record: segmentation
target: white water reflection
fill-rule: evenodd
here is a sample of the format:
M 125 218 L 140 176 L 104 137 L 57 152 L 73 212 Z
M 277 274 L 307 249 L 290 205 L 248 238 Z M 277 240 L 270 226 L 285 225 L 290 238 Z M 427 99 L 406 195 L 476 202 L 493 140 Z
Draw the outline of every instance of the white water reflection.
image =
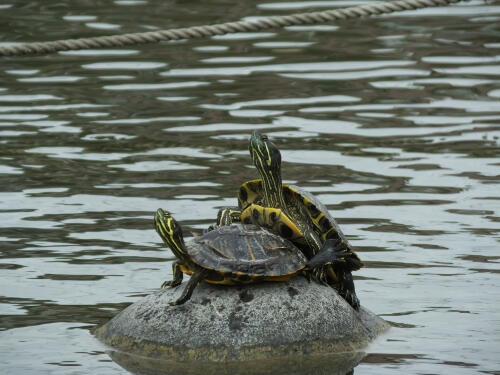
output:
M 128 140 L 136 138 L 136 136 L 133 136 L 124 134 L 110 133 L 100 133 L 96 134 L 90 134 L 83 137 L 82 136 L 82 140 L 93 141 L 100 141 L 119 140 Z
M 316 72 L 347 71 L 355 70 L 372 69 L 376 68 L 415 65 L 415 61 L 392 60 L 394 61 L 353 61 L 331 62 L 321 62 L 294 64 L 284 64 L 262 65 L 239 67 L 208 68 L 186 69 L 174 69 L 161 73 L 162 76 L 169 77 L 179 77 L 210 76 L 214 75 L 223 76 L 230 76 L 247 75 L 258 72 Z
M 30 83 L 72 83 L 80 81 L 86 79 L 85 77 L 77 76 L 51 76 L 49 77 L 41 77 L 19 78 L 18 80 L 19 82 Z
M 153 188 L 186 187 L 212 187 L 221 186 L 219 184 L 203 181 L 200 182 L 172 184 L 166 183 L 116 183 L 105 185 L 95 186 L 95 188 L 104 189 L 113 189 L 134 188 L 142 189 Z
M 307 97 L 300 97 L 294 98 L 288 97 L 254 100 L 251 101 L 237 102 L 227 105 L 204 104 L 199 107 L 210 109 L 223 110 L 235 110 L 247 107 L 264 106 L 295 106 L 307 104 L 334 103 L 357 102 L 362 98 L 344 95 L 329 95 L 331 96 Z
M 466 100 L 455 99 L 447 98 L 448 99 L 437 100 L 422 104 L 413 104 L 409 103 L 399 104 L 388 104 L 360 105 L 329 107 L 308 107 L 298 110 L 305 113 L 317 112 L 340 112 L 352 110 L 387 110 L 411 108 L 442 108 L 462 110 L 466 112 L 497 112 L 500 102 L 496 101 Z
M 86 15 L 68 15 L 63 17 L 63 19 L 67 21 L 73 21 L 77 22 L 92 21 L 97 19 L 97 17 L 96 16 Z
M 431 74 L 430 71 L 419 69 L 380 69 L 378 70 L 360 71 L 336 73 L 312 73 L 290 74 L 281 74 L 279 75 L 288 78 L 318 80 L 359 80 L 369 78 L 385 77 L 408 76 L 427 76 Z
M 262 42 L 254 43 L 254 46 L 260 48 L 280 49 L 281 48 L 295 48 L 308 47 L 313 45 L 315 43 L 311 42 L 298 42 L 300 41 L 295 42 L 283 41 L 284 42 L 275 41 L 273 42 Z
M 204 63 L 215 64 L 237 64 L 250 63 L 265 62 L 270 61 L 276 58 L 272 56 L 262 56 L 258 57 L 223 57 L 207 58 L 199 60 Z
M 121 25 L 117 24 L 106 23 L 102 22 L 90 22 L 85 24 L 87 27 L 102 30 L 116 30 L 121 28 Z
M 258 118 L 264 117 L 268 117 L 281 115 L 285 112 L 281 111 L 263 110 L 254 109 L 256 110 L 234 110 L 229 112 L 230 115 L 234 117 Z
M 63 51 L 57 52 L 62 55 L 77 56 L 123 56 L 134 55 L 139 54 L 140 50 L 120 49 L 112 49 L 108 50 L 104 49 L 86 49 L 82 50 L 68 51 Z
M 500 14 L 500 11 L 497 6 L 477 5 L 475 4 L 485 4 L 481 1 L 471 1 L 464 3 L 459 3 L 452 7 L 447 6 L 405 11 L 385 15 L 385 17 L 389 17 L 393 18 L 400 17 L 438 17 L 449 18 L 458 16 L 467 17 L 471 17 L 481 15 L 485 15 Z
M 36 74 L 41 71 L 37 69 L 18 69 L 14 70 L 6 70 L 5 73 L 15 75 L 31 75 Z
M 258 32 L 254 33 L 248 32 L 241 32 L 239 33 L 228 34 L 222 35 L 218 35 L 211 37 L 211 39 L 216 40 L 250 40 L 257 39 L 268 38 L 272 37 L 276 35 L 275 33 L 267 32 Z
M 478 79 L 466 78 L 426 78 L 422 79 L 404 80 L 393 81 L 395 80 L 383 81 L 374 81 L 370 82 L 371 86 L 382 89 L 387 88 L 423 89 L 426 85 L 447 85 L 455 87 L 470 87 L 483 85 L 493 83 L 496 81 L 492 80 Z
M 168 64 L 164 63 L 155 62 L 123 61 L 125 62 L 109 62 L 86 64 L 82 65 L 82 68 L 92 70 L 148 70 L 161 68 L 166 66 Z
M 248 131 L 260 129 L 265 129 L 273 126 L 271 124 L 265 125 L 253 125 L 233 123 L 224 123 L 222 124 L 213 124 L 190 126 L 173 127 L 169 128 L 163 130 L 169 132 L 180 132 L 178 131 L 187 132 L 199 132 L 228 131 L 232 131 L 236 130 L 241 131 Z M 246 133 L 245 137 L 249 136 Z
M 460 64 L 458 65 L 464 64 L 485 63 L 496 62 L 500 61 L 500 56 L 499 55 L 495 56 L 490 56 L 492 57 L 486 56 L 426 56 L 422 58 L 422 61 L 430 63 L 445 64 Z
M 63 98 L 51 95 L 45 94 L 38 94 L 34 95 L 0 95 L 0 102 L 30 102 L 37 101 L 58 100 L 62 100 Z
M 347 7 L 365 4 L 367 4 L 367 1 L 361 0 L 325 0 L 321 1 L 304 1 L 290 2 L 268 3 L 259 4 L 258 7 L 262 9 L 270 9 L 274 10 L 289 9 L 302 9 L 317 8 L 326 7 L 330 8 L 343 7 Z
M 156 122 L 169 122 L 192 121 L 196 121 L 201 119 L 198 117 L 187 116 L 183 117 L 167 117 L 145 118 L 141 119 L 141 118 L 120 119 L 110 120 L 99 120 L 93 122 L 103 124 L 144 124 Z
M 208 167 L 173 161 L 143 161 L 130 164 L 121 164 L 109 165 L 110 168 L 120 168 L 128 171 L 135 172 L 143 172 L 166 171 L 191 170 L 200 169 L 208 169 Z
M 435 68 L 434 70 L 437 72 L 447 74 L 459 74 L 461 75 L 465 74 L 470 75 L 484 75 L 489 76 L 487 75 L 500 76 L 500 65 L 480 65 L 478 66 L 470 66 L 454 68 Z
M 0 113 L 11 112 L 20 112 L 43 111 L 58 111 L 74 109 L 95 108 L 101 108 L 110 107 L 110 105 L 102 105 L 94 104 L 83 103 L 79 104 L 52 105 L 17 106 L 0 106 Z M 26 119 L 30 116 L 33 117 L 41 115 L 16 115 L 18 114 L 10 115 L 4 115 L 0 114 L 0 119 L 7 116 L 16 117 L 21 120 Z
M 154 90 L 173 89 L 190 88 L 204 86 L 211 84 L 209 82 L 197 81 L 191 81 L 189 82 L 165 83 L 143 84 L 129 84 L 111 85 L 103 86 L 104 89 L 109 90 Z
M 82 147 L 39 147 L 25 150 L 25 153 L 44 154 L 50 157 L 65 159 L 88 160 L 104 161 L 119 160 L 127 157 L 160 155 L 180 155 L 198 158 L 206 158 L 215 159 L 222 157 L 219 155 L 205 152 L 199 149 L 191 149 L 184 147 L 160 148 L 142 152 L 130 153 L 94 153 L 88 152 Z

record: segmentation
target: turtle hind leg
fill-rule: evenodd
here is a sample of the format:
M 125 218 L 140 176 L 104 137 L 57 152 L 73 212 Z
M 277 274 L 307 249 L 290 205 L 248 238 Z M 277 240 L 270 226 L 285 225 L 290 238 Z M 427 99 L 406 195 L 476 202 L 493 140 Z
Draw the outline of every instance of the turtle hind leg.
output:
M 338 286 L 337 290 L 340 295 L 358 312 L 360 307 L 360 302 L 356 294 L 353 280 L 351 272 L 343 270 L 339 270 L 337 273 L 339 280 L 337 284 Z
M 179 263 L 175 261 L 172 265 L 172 269 L 173 279 L 169 281 L 165 281 L 161 286 L 162 289 L 170 287 L 174 287 L 180 285 L 182 282 L 183 278 L 183 274 L 181 270 L 180 271 Z
M 313 280 L 318 283 L 328 286 L 330 286 L 331 282 L 329 275 L 327 274 L 327 270 L 332 267 L 330 266 L 326 266 L 320 265 L 310 269 L 308 269 L 303 272 L 307 275 L 308 275 L 308 281 Z
M 190 299 L 195 288 L 198 284 L 207 274 L 207 272 L 203 270 L 196 272 L 192 274 L 190 279 L 189 280 L 180 297 L 176 300 L 169 303 L 171 305 L 178 305 L 183 304 L 189 300 Z
M 355 292 L 355 288 L 351 272 L 352 269 L 358 269 L 359 267 L 352 267 L 353 261 L 350 259 L 356 259 L 361 263 L 355 254 L 346 247 L 345 244 L 338 240 L 327 239 L 320 251 L 307 263 L 306 268 L 316 275 L 320 282 L 324 283 L 326 277 L 328 284 L 332 286 L 336 289 L 340 296 L 344 298 L 355 310 L 359 310 L 360 304 Z

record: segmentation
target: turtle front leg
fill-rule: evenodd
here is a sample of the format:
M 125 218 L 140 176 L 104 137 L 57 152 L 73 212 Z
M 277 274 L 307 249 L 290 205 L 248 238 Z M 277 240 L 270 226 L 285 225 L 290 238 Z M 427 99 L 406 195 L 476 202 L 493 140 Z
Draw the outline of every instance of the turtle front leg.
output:
M 181 284 L 183 279 L 183 274 L 181 270 L 180 271 L 179 263 L 175 261 L 172 265 L 172 270 L 173 278 L 172 280 L 163 282 L 161 286 L 162 289 L 170 287 L 175 287 Z
M 186 302 L 190 299 L 195 288 L 202 279 L 206 276 L 207 272 L 208 271 L 202 270 L 196 272 L 192 274 L 190 279 L 187 284 L 180 297 L 176 300 L 169 303 L 171 306 L 183 304 Z
M 203 235 L 215 229 L 220 226 L 226 226 L 242 221 L 240 220 L 241 210 L 237 207 L 224 207 L 219 210 L 217 215 L 216 224 L 210 225 L 207 229 L 203 230 Z
M 242 221 L 240 220 L 241 210 L 237 207 L 222 207 L 218 212 L 216 223 L 217 226 L 225 226 L 230 225 L 233 223 Z

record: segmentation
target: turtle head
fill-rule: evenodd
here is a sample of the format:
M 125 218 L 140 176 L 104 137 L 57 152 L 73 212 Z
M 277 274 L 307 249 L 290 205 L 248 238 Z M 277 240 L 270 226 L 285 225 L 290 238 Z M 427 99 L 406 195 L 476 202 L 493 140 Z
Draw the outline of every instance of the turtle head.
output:
M 157 232 L 160 236 L 166 245 L 168 245 L 172 251 L 178 258 L 183 259 L 187 256 L 186 249 L 183 237 L 183 233 L 180 225 L 173 217 L 170 212 L 165 210 L 159 209 L 156 212 L 154 219 L 154 225 Z
M 276 206 L 276 202 L 280 201 L 279 195 L 282 193 L 281 166 L 281 154 L 278 148 L 269 140 L 267 136 L 254 131 L 250 138 L 249 149 L 253 162 L 259 173 L 263 181 L 264 188 L 266 192 L 266 198 L 271 201 L 267 203 L 274 202 L 271 206 Z
M 249 150 L 254 164 L 261 174 L 266 174 L 270 172 L 281 174 L 281 154 L 278 148 L 270 141 L 266 135 L 261 134 L 254 130 L 250 138 L 249 146 Z

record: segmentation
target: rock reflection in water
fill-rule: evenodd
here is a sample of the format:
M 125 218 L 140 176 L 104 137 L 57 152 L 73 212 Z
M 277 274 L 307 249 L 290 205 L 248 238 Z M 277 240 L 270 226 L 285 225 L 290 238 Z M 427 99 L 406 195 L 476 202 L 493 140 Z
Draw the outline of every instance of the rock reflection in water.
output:
M 254 375 L 337 375 L 350 375 L 355 373 L 353 369 L 366 354 L 362 352 L 356 352 L 326 356 L 308 357 L 289 357 L 273 360 L 218 363 L 214 362 L 173 362 L 135 356 L 123 352 L 107 351 L 108 355 L 117 363 L 124 368 L 134 374 L 139 375 Z

